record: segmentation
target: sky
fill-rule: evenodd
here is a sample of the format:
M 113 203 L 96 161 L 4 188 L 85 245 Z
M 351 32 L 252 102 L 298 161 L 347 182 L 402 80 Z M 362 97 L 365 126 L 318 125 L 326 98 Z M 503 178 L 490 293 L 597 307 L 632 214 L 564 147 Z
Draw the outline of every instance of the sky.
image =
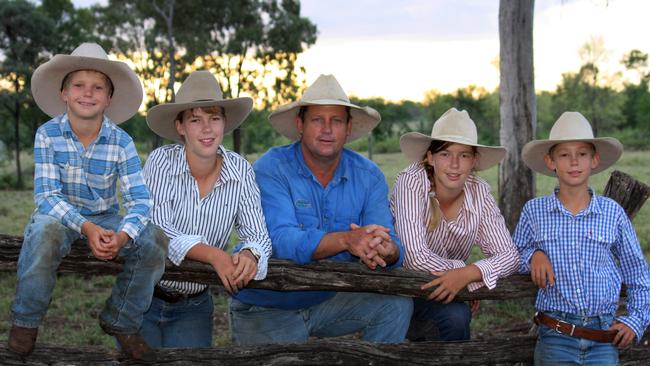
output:
M 306 69 L 308 83 L 312 83 L 320 74 L 334 74 L 347 93 L 361 97 L 382 97 L 389 100 L 409 99 L 419 101 L 431 90 L 447 93 L 473 84 L 493 91 L 499 84 L 498 62 L 499 50 L 498 19 L 499 0 L 302 0 L 301 13 L 318 26 L 318 41 L 299 56 L 299 61 Z M 576 72 L 582 64 L 578 50 L 591 39 L 601 38 L 607 53 L 600 68 L 610 75 L 623 70 L 620 61 L 624 54 L 635 48 L 650 53 L 650 38 L 644 25 L 650 12 L 650 0 L 537 0 L 535 4 L 534 25 L 534 61 L 536 90 L 554 90 L 565 72 Z M 86 0 L 74 0 L 76 6 L 84 6 L 98 1 Z

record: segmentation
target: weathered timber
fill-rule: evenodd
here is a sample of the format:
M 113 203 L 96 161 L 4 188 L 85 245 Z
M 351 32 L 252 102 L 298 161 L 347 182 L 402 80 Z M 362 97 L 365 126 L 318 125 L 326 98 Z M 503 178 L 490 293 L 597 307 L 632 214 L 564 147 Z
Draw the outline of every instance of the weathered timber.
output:
M 620 171 L 616 170 L 612 172 L 604 190 L 603 195 L 611 198 L 617 201 L 625 210 L 628 216 L 631 220 L 635 216 L 646 201 L 650 195 L 650 187 L 647 185 Z
M 426 295 L 419 288 L 423 285 L 436 277 L 426 273 L 400 268 L 390 271 L 381 270 L 373 271 L 359 263 L 322 261 L 307 265 L 298 265 L 288 261 L 270 260 L 266 279 L 262 281 L 251 281 L 248 288 L 269 289 L 285 291 L 300 290 L 329 290 L 355 292 L 373 292 L 416 297 Z M 70 253 L 63 260 L 59 268 L 60 273 L 74 273 L 86 275 L 111 275 L 119 273 L 121 266 L 120 261 L 100 261 L 93 257 L 85 242 L 80 240 L 74 243 Z M 536 296 L 536 290 L 527 275 L 517 275 L 501 280 L 499 286 L 493 290 L 481 289 L 471 293 L 465 290 L 461 291 L 456 298 L 460 300 L 487 299 L 507 299 Z M 181 266 L 176 266 L 168 261 L 163 279 L 190 281 L 221 286 L 220 280 L 210 265 L 185 259 Z M 0 271 L 15 271 L 23 237 L 0 235 Z
M 378 344 L 342 339 L 314 340 L 305 343 L 251 346 L 241 347 L 235 346 L 198 349 L 168 349 L 159 351 L 160 364 L 169 365 L 355 365 L 476 365 L 508 365 L 518 363 L 526 365 L 531 364 L 536 337 L 527 335 L 458 342 L 426 342 L 395 344 Z M 55 347 L 38 344 L 33 354 L 23 359 L 11 354 L 3 343 L 0 347 L 0 359 L 7 365 L 129 365 L 134 363 L 121 359 L 120 355 L 114 351 L 108 351 L 98 347 Z M 650 348 L 646 341 L 620 352 L 621 365 L 645 365 L 650 357 Z

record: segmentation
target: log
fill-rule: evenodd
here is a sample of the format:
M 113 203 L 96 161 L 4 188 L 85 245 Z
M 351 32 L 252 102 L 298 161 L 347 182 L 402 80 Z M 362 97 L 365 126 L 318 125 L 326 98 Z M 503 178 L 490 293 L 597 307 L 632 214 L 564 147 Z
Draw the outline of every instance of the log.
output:
M 629 218 L 633 219 L 650 195 L 650 187 L 647 185 L 620 171 L 616 170 L 612 172 L 604 190 L 603 195 L 611 198 L 618 202 L 625 210 Z
M 381 270 L 374 271 L 359 263 L 322 261 L 307 265 L 298 265 L 292 262 L 271 259 L 269 263 L 267 278 L 261 281 L 250 281 L 248 288 L 268 289 L 284 291 L 307 290 L 325 290 L 355 292 L 371 292 L 416 297 L 428 294 L 420 290 L 420 286 L 436 278 L 429 274 L 402 268 L 398 268 L 391 271 Z M 79 240 L 73 244 L 70 254 L 64 258 L 58 270 L 61 273 L 74 273 L 89 276 L 118 274 L 121 269 L 121 261 L 100 261 L 93 257 L 84 240 Z M 492 290 L 484 288 L 470 293 L 465 289 L 460 292 L 457 297 L 460 301 L 479 299 L 510 299 L 536 296 L 537 292 L 528 275 L 516 275 L 500 280 L 498 287 Z M 222 286 L 219 278 L 210 265 L 186 259 L 180 267 L 167 261 L 164 279 L 183 281 L 190 281 L 217 286 Z M 23 237 L 0 234 L 0 271 L 15 272 Z
M 237 346 L 196 349 L 166 349 L 158 351 L 159 358 L 166 365 L 290 365 L 407 365 L 492 365 L 531 364 L 535 343 L 535 336 L 525 335 L 459 342 L 425 342 L 394 344 L 380 344 L 341 339 L 312 340 L 304 343 L 249 346 Z M 100 347 L 56 347 L 38 344 L 33 354 L 23 359 L 9 352 L 4 343 L 0 347 L 0 357 L 5 365 L 128 365 L 135 364 L 127 360 L 121 360 L 121 356 L 115 351 L 107 351 Z M 620 365 L 646 365 L 650 355 L 646 332 L 646 340 L 639 345 L 634 345 L 620 352 Z

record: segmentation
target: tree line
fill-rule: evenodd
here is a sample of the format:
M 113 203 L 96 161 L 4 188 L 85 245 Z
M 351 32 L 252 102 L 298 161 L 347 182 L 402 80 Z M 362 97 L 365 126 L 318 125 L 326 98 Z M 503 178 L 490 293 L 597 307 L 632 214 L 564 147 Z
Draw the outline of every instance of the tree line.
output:
M 5 166 L 13 163 L 16 173 L 0 177 L 0 187 L 24 188 L 20 151 L 31 149 L 36 128 L 49 119 L 34 104 L 29 91 L 31 74 L 38 65 L 58 53 L 69 53 L 82 42 L 97 42 L 119 59 L 128 61 L 143 81 L 147 107 L 173 101 L 175 85 L 195 69 L 208 69 L 219 79 L 225 98 L 238 97 L 245 93 L 255 99 L 255 109 L 239 130 L 225 139 L 226 146 L 244 154 L 261 153 L 273 146 L 288 142 L 271 128 L 267 118 L 270 110 L 299 96 L 305 88 L 305 70 L 296 65 L 298 54 L 317 41 L 317 28 L 309 19 L 300 16 L 300 2 L 293 0 L 135 0 L 110 0 L 106 6 L 97 5 L 89 8 L 75 8 L 70 0 L 43 0 L 39 5 L 23 0 L 0 0 L 0 138 L 0 155 Z M 544 139 L 555 119 L 566 110 L 580 111 L 593 123 L 596 134 L 618 137 L 631 150 L 650 148 L 650 72 L 647 53 L 633 49 L 621 59 L 621 68 L 629 78 L 613 78 L 600 72 L 604 51 L 602 39 L 589 40 L 580 50 L 582 65 L 579 70 L 565 73 L 555 90 L 536 93 L 537 136 Z M 372 153 L 399 152 L 398 136 L 409 131 L 430 132 L 433 122 L 450 107 L 467 110 L 478 126 L 480 143 L 499 145 L 499 92 L 472 85 L 447 93 L 436 92 L 433 84 L 423 101 L 388 101 L 381 98 L 353 99 L 354 103 L 371 106 L 381 113 L 382 121 L 369 137 L 350 144 L 351 148 Z M 131 134 L 142 152 L 147 152 L 164 143 L 147 128 L 143 113 L 120 125 Z

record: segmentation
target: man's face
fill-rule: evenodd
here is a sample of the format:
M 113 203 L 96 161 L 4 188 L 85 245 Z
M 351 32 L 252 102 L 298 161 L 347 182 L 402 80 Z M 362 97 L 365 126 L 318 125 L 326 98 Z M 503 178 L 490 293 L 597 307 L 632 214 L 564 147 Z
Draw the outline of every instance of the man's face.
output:
M 333 161 L 338 158 L 351 131 L 351 122 L 349 119 L 348 112 L 344 106 L 328 105 L 321 106 L 308 106 L 304 114 L 304 120 L 298 116 L 296 119 L 296 124 L 298 131 L 303 136 L 301 140 L 306 157 L 324 162 Z
M 81 120 L 93 120 L 102 119 L 105 110 L 109 105 L 111 99 L 110 96 L 109 86 L 105 76 L 99 72 L 87 70 L 81 70 L 73 73 L 61 92 L 61 96 L 67 107 L 67 114 L 74 119 Z

